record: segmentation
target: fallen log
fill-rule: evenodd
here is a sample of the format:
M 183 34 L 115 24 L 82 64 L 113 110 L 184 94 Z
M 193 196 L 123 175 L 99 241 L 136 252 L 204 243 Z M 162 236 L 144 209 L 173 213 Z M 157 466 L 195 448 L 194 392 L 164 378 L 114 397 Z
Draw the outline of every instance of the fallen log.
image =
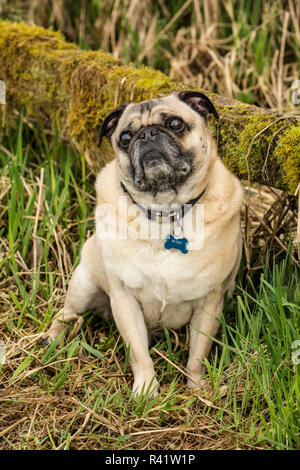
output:
M 111 158 L 111 150 L 107 143 L 99 150 L 97 146 L 97 129 L 106 115 L 115 107 L 130 100 L 139 101 L 167 94 L 175 90 L 188 89 L 189 87 L 173 80 L 160 72 L 144 67 L 139 69 L 128 67 L 108 54 L 101 51 L 82 51 L 76 45 L 66 42 L 61 34 L 43 28 L 0 20 L 0 78 L 6 85 L 6 104 L 0 105 L 0 120 L 3 133 L 13 122 L 14 110 L 25 110 L 27 118 L 37 121 L 42 120 L 44 126 L 49 124 L 53 129 L 59 129 L 60 136 L 72 141 L 89 162 L 101 166 Z M 201 90 L 207 94 L 214 103 L 220 115 L 219 122 L 210 122 L 219 147 L 219 153 L 228 167 L 239 177 L 249 181 L 271 185 L 293 193 L 298 186 L 300 171 L 300 116 L 285 115 L 281 116 L 268 110 L 249 105 Z

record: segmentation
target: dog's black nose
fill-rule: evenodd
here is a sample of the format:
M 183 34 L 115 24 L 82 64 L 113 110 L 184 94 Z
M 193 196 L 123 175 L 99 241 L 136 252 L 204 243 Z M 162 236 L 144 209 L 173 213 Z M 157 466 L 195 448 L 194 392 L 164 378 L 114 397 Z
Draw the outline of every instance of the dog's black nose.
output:
M 150 128 L 146 128 L 140 135 L 138 140 L 143 140 L 148 142 L 152 142 L 156 141 L 157 137 L 157 136 L 159 133 L 159 131 L 153 127 L 148 127 Z

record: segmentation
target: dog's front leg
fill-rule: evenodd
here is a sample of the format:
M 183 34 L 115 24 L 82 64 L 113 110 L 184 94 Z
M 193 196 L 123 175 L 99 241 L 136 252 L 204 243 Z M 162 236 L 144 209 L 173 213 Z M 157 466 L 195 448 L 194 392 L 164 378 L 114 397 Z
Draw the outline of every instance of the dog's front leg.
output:
M 154 366 L 149 354 L 148 333 L 141 306 L 136 299 L 132 296 L 123 288 L 110 293 L 111 306 L 114 319 L 121 335 L 127 345 L 130 349 L 131 364 L 134 377 L 133 393 L 138 394 L 145 393 L 152 380 L 151 391 L 151 395 L 156 395 L 158 392 L 158 382 L 155 377 Z
M 201 378 L 205 372 L 205 367 L 201 362 L 209 355 L 213 340 L 207 336 L 215 337 L 220 324 L 219 320 L 222 314 L 223 306 L 224 290 L 222 288 L 211 291 L 204 299 L 200 299 L 197 303 L 192 317 L 190 323 L 190 334 L 189 357 L 187 364 L 187 369 L 189 377 L 190 377 L 187 382 L 187 387 L 195 389 L 201 387 L 202 380 Z

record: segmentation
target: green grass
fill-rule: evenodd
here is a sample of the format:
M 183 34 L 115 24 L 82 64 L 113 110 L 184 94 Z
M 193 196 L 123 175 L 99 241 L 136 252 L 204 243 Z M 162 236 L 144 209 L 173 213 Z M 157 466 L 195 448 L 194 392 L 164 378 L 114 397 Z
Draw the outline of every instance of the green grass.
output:
M 130 394 L 132 379 L 129 355 L 114 325 L 91 312 L 86 312 L 84 327 L 76 336 L 64 339 L 61 345 L 53 344 L 46 349 L 37 345 L 36 335 L 48 328 L 54 315 L 62 305 L 68 280 L 79 259 L 81 245 L 93 230 L 93 213 L 95 206 L 94 176 L 86 167 L 85 161 L 74 150 L 59 143 L 56 135 L 47 137 L 43 131 L 23 126 L 21 121 L 18 129 L 5 138 L 0 149 L 0 338 L 6 345 L 6 361 L 1 368 L 0 441 L 0 449 L 143 449 L 224 449 L 247 448 L 296 449 L 300 447 L 299 427 L 300 421 L 299 366 L 292 362 L 292 344 L 300 338 L 300 300 L 299 275 L 288 256 L 278 264 L 267 264 L 260 276 L 253 280 L 247 279 L 241 266 L 233 299 L 226 299 L 225 315 L 208 362 L 206 386 L 201 392 L 190 392 L 185 387 L 184 369 L 188 353 L 185 330 L 174 333 L 166 330 L 151 351 L 161 388 L 160 394 L 154 399 L 133 399 Z M 34 239 L 38 241 L 38 262 L 34 267 L 32 252 Z M 43 172 L 43 193 L 41 182 Z

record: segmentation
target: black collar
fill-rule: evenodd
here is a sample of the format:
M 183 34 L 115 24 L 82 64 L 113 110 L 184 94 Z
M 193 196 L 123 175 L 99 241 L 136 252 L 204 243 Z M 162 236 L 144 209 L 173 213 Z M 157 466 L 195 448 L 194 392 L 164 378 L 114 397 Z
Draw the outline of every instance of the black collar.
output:
M 156 221 L 158 216 L 160 222 L 163 217 L 168 217 L 172 223 L 175 219 L 179 220 L 183 218 L 186 214 L 200 199 L 204 194 L 206 190 L 206 186 L 204 189 L 198 196 L 192 199 L 187 202 L 182 206 L 178 208 L 165 211 L 150 209 L 145 208 L 134 200 L 123 183 L 121 181 L 121 187 L 124 193 L 128 194 L 132 202 L 138 206 L 145 214 L 150 220 Z

